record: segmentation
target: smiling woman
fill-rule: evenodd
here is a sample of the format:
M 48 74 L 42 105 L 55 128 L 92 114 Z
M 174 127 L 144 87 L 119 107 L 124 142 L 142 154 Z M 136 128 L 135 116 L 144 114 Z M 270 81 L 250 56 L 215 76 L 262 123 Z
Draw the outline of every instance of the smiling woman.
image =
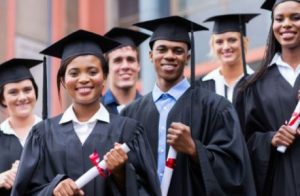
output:
M 10 194 L 12 186 L 15 180 L 15 176 L 17 171 L 22 150 L 26 139 L 29 132 L 32 127 L 42 119 L 33 114 L 33 110 L 36 104 L 38 93 L 37 86 L 29 70 L 29 68 L 42 62 L 38 60 L 26 59 L 12 59 L 6 62 L 5 62 L 0 65 L 0 103 L 7 111 L 9 116 L 0 126 L 1 129 L 0 134 L 0 147 L 1 151 L 0 156 L 0 195 L 6 196 Z
M 41 53 L 56 57 L 61 58 L 61 64 L 57 76 L 58 90 L 61 84 L 72 99 L 72 104 L 63 114 L 45 121 L 34 128 L 29 138 L 20 163 L 20 167 L 13 190 L 12 196 L 27 195 L 92 195 L 137 195 L 140 191 L 147 195 L 159 195 L 160 191 L 156 180 L 154 163 L 151 158 L 148 144 L 142 127 L 134 120 L 109 113 L 100 102 L 101 93 L 108 73 L 108 68 L 104 58 L 103 53 L 116 47 L 118 43 L 94 33 L 82 30 L 78 30 L 46 48 Z M 96 178 L 80 190 L 74 181 L 93 166 L 88 157 L 96 150 L 104 158 L 111 173 L 107 178 L 101 177 Z M 130 146 L 131 152 L 127 155 L 121 148 L 120 143 L 128 142 L 128 139 L 134 143 Z M 131 187 L 130 189 L 124 187 Z
M 236 106 L 246 137 L 253 167 L 257 190 L 259 195 L 270 195 L 274 196 L 289 195 L 300 195 L 299 184 L 300 175 L 299 158 L 300 149 L 299 130 L 295 132 L 286 124 L 286 120 L 290 118 L 298 101 L 298 92 L 300 84 L 300 0 L 266 0 L 262 8 L 272 11 L 272 23 L 266 49 L 266 55 L 260 68 L 256 74 L 250 80 L 245 88 L 237 97 L 237 102 Z M 276 151 L 277 146 L 288 146 L 287 150 L 284 155 Z
M 248 38 L 246 36 L 246 23 L 259 14 L 225 14 L 227 15 L 222 15 L 214 16 L 209 18 L 204 22 L 214 22 L 214 26 L 213 31 L 210 42 L 211 49 L 211 53 L 219 60 L 220 66 L 216 69 L 212 71 L 198 81 L 199 85 L 208 89 L 218 94 L 227 98 L 230 102 L 234 102 L 236 93 L 238 89 L 244 82 L 247 75 L 253 73 L 253 71 L 248 65 L 244 65 L 243 58 L 244 53 L 247 51 L 248 42 Z

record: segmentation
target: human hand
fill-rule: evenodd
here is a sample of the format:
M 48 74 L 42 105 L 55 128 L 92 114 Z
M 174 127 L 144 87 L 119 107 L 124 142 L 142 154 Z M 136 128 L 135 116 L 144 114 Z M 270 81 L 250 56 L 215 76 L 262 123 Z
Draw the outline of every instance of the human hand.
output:
M 112 174 L 119 173 L 123 168 L 125 164 L 128 159 L 128 157 L 126 153 L 125 153 L 121 147 L 121 144 L 117 143 L 115 143 L 115 145 L 113 149 L 112 148 L 109 152 L 108 151 L 104 157 L 105 162 L 106 160 L 107 167 Z
M 279 129 L 275 134 L 273 137 L 271 142 L 274 147 L 283 146 L 289 147 L 293 142 L 298 131 L 299 134 L 300 132 L 298 129 L 295 133 L 292 129 L 292 128 L 286 125 L 282 125 Z
M 84 194 L 84 192 L 80 189 L 77 186 L 73 180 L 69 178 L 66 179 L 62 181 L 55 187 L 53 192 L 53 196 L 83 196 Z
M 177 152 L 181 152 L 189 155 L 195 158 L 196 154 L 196 146 L 194 141 L 192 138 L 191 134 L 190 127 L 182 123 L 174 122 L 172 122 L 168 130 L 167 139 L 167 143 L 174 148 Z

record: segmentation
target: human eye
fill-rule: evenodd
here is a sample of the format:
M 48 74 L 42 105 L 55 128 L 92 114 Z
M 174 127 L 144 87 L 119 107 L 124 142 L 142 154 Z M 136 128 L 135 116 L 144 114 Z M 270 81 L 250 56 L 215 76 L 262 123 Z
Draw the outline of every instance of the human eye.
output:
M 78 71 L 75 69 L 71 69 L 67 72 L 69 76 L 74 77 L 78 76 Z
M 179 47 L 175 47 L 173 51 L 176 55 L 180 55 L 184 53 L 185 51 L 183 48 Z
M 127 60 L 129 63 L 133 63 L 137 61 L 136 58 L 135 58 L 131 56 L 127 58 Z
M 120 57 L 116 57 L 118 58 L 114 58 L 113 61 L 114 63 L 118 64 L 122 62 L 122 58 Z
M 296 13 L 298 14 L 293 14 L 291 17 L 292 20 L 295 21 L 299 21 L 300 19 L 300 13 Z
M 30 93 L 33 89 L 32 87 L 26 87 L 22 90 L 26 93 Z
M 215 39 L 215 43 L 218 45 L 222 45 L 223 44 L 223 40 L 221 39 L 217 39 L 216 41 Z
M 14 95 L 14 96 L 18 94 L 18 90 L 16 89 L 10 89 L 8 92 L 8 94 L 13 95 Z
M 93 76 L 97 75 L 99 71 L 97 71 L 99 70 L 95 68 L 91 68 L 88 73 L 89 73 L 89 75 Z
M 274 16 L 274 21 L 278 22 L 282 22 L 284 20 L 282 16 L 278 15 Z
M 167 50 L 168 49 L 164 46 L 158 46 L 156 49 L 157 52 L 161 53 L 165 53 Z
M 237 42 L 237 38 L 233 37 L 229 38 L 228 41 L 229 43 L 233 43 Z

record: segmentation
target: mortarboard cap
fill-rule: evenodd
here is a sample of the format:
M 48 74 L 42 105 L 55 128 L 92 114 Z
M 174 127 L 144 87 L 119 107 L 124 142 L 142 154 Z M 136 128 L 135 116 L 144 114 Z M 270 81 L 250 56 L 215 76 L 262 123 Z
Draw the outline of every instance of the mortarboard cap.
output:
M 0 64 L 0 86 L 2 86 L 8 83 L 16 82 L 27 79 L 34 79 L 29 69 L 32 67 L 37 65 L 43 62 L 44 61 L 32 59 L 27 59 L 15 58 L 10 60 L 9 60 Z
M 40 53 L 47 55 L 56 57 L 61 58 L 63 62 L 67 59 L 81 55 L 88 55 L 88 54 L 97 56 L 102 58 L 103 54 L 104 53 L 120 45 L 120 43 L 114 41 L 97 34 L 88 31 L 82 30 L 77 30 L 58 41 L 42 51 Z
M 265 1 L 261 6 L 261 8 L 267 10 L 272 11 L 274 6 L 275 5 L 276 5 L 283 2 L 288 1 L 295 1 L 300 3 L 300 0 L 265 0 Z
M 204 30 L 208 30 L 207 28 L 191 21 L 179 16 L 172 16 L 168 17 L 152 20 L 141 22 L 134 24 L 136 26 L 149 30 L 153 32 L 149 43 L 151 48 L 152 48 L 154 41 L 159 40 L 179 41 L 187 43 L 189 48 L 191 47 L 191 41 L 189 36 L 189 32 L 196 31 Z
M 213 33 L 218 34 L 228 32 L 240 32 L 241 30 L 241 25 L 242 27 L 242 34 L 245 35 L 246 35 L 246 26 L 245 24 L 258 15 L 260 14 L 251 13 L 253 14 L 233 14 L 219 15 L 211 17 L 205 20 L 204 22 L 214 22 Z
M 117 27 L 116 27 L 114 28 L 113 28 L 104 35 L 104 36 L 109 38 L 122 44 L 117 47 L 132 46 L 137 47 L 144 41 L 149 37 L 149 35 L 141 32 L 129 29 Z

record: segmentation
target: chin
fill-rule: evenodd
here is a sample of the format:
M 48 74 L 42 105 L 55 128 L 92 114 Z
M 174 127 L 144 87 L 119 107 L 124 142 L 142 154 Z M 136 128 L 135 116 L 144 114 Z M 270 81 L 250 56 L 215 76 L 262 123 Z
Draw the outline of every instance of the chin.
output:
M 135 86 L 135 83 L 133 82 L 127 82 L 125 83 L 119 84 L 118 87 L 123 89 L 127 89 L 131 88 Z
M 24 112 L 20 113 L 20 112 L 15 116 L 18 116 L 20 118 L 25 118 L 31 115 L 33 113 L 29 112 Z

